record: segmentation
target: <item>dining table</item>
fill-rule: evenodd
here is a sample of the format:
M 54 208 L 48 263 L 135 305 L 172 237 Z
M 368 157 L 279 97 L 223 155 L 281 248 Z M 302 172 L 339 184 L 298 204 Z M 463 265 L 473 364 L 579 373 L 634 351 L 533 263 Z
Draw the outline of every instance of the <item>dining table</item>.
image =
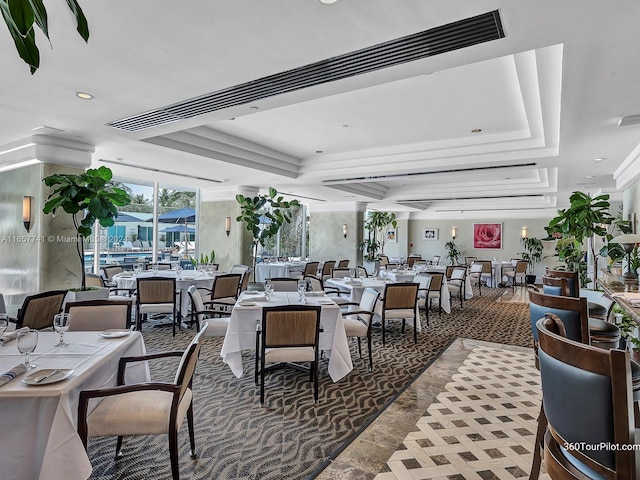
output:
M 257 328 L 262 318 L 262 309 L 269 306 L 288 305 L 303 305 L 298 292 L 274 292 L 268 301 L 262 292 L 243 292 L 232 309 L 230 320 L 221 350 L 221 357 L 237 378 L 242 378 L 244 371 L 242 352 L 246 350 L 255 351 Z M 340 308 L 330 297 L 322 294 L 315 294 L 310 292 L 303 301 L 305 305 L 321 305 L 321 315 L 320 319 L 322 331 L 319 336 L 319 348 L 328 359 L 328 374 L 335 383 L 346 376 L 353 368 L 352 361 L 342 315 Z
M 112 278 L 118 288 L 127 289 L 135 289 L 137 284 L 137 278 L 176 278 L 176 288 L 181 292 L 179 311 L 183 318 L 188 315 L 190 304 L 190 299 L 187 292 L 189 287 L 194 284 L 197 287 L 212 288 L 215 276 L 227 273 L 222 271 L 217 271 L 207 272 L 192 270 L 185 270 L 179 273 L 174 270 L 159 270 L 158 272 L 148 271 L 143 271 L 138 273 L 132 272 L 124 272 L 115 274 Z
M 37 346 L 30 359 L 35 367 L 0 387 L 0 429 L 4 439 L 0 448 L 1 479 L 6 480 L 23 480 L 27 479 L 48 480 L 85 480 L 91 475 L 92 467 L 82 442 L 77 433 L 77 413 L 79 393 L 84 390 L 106 388 L 116 386 L 119 359 L 126 356 L 137 356 L 147 353 L 141 333 L 132 331 L 123 331 L 121 335 L 115 335 L 111 332 L 66 332 L 64 336 L 67 346 L 56 347 L 59 337 L 58 333 L 39 331 Z M 23 356 L 16 347 L 17 340 L 13 339 L 4 343 L 0 348 L 0 373 L 8 371 L 22 363 Z M 140 362 L 127 367 L 125 379 L 128 384 L 148 381 L 150 377 L 147 362 Z M 51 373 L 51 369 L 58 369 L 62 372 L 42 380 L 43 374 Z
M 299 262 L 296 261 L 292 262 L 270 262 L 272 263 L 265 262 L 256 264 L 255 275 L 255 282 L 263 282 L 268 279 L 273 278 L 302 278 L 302 274 L 306 266 L 306 262 Z

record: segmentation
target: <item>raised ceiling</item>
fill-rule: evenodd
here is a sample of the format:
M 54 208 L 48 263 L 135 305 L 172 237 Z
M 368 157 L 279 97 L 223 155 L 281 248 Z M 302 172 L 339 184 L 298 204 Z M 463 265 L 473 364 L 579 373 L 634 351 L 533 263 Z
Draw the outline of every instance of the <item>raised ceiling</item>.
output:
M 640 16 L 640 4 L 630 0 L 617 1 L 614 9 L 597 0 L 408 1 L 344 0 L 333 7 L 323 7 L 313 0 L 230 1 L 193 1 L 187 9 L 159 0 L 82 2 L 92 35 L 87 46 L 77 36 L 65 4 L 49 4 L 52 51 L 42 46 L 41 69 L 32 77 L 13 51 L 8 32 L 0 33 L 3 88 L 0 92 L 0 145 L 9 145 L 32 134 L 32 129 L 44 125 L 61 130 L 54 135 L 95 145 L 93 165 L 108 164 L 120 178 L 202 189 L 204 197 L 221 198 L 239 189 L 270 186 L 314 202 L 362 202 L 373 208 L 412 212 L 417 216 L 445 217 L 460 211 L 507 216 L 547 216 L 565 204 L 571 191 L 607 192 L 618 198 L 612 174 L 640 141 L 640 126 L 617 127 L 618 117 L 640 113 L 640 95 L 636 94 L 640 52 L 635 23 Z M 473 17 L 495 11 L 504 37 L 298 89 L 234 104 L 199 115 L 186 116 L 128 131 L 108 125 L 114 122 L 311 65 L 317 65 L 371 47 Z M 76 91 L 88 91 L 96 97 L 89 102 L 75 98 Z

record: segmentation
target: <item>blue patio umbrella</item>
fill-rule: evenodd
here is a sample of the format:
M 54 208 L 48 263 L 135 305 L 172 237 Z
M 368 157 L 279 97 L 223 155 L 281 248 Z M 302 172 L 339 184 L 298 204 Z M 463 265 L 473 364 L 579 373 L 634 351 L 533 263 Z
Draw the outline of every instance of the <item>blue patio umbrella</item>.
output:
M 188 223 L 192 223 L 196 221 L 196 213 L 194 208 L 184 207 L 158 215 L 158 222 L 165 223 L 184 224 L 184 229 L 186 229 L 188 233 Z M 185 238 L 185 255 L 188 255 L 188 238 Z M 180 230 L 184 232 L 186 230 Z
M 161 231 L 163 233 L 175 233 L 179 232 L 181 233 L 185 233 L 185 231 L 190 234 L 195 233 L 195 228 L 186 226 L 184 225 L 177 225 L 168 228 Z
M 136 217 L 132 215 L 125 213 L 119 212 L 117 217 L 114 217 L 114 221 L 117 222 L 142 222 L 145 220 Z

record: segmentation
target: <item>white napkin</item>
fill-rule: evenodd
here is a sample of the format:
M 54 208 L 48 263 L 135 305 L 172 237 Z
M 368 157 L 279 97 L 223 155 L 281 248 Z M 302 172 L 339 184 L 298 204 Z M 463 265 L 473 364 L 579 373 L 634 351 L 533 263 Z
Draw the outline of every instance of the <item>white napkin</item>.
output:
M 8 371 L 0 375 L 0 386 L 4 385 L 9 382 L 13 380 L 27 371 L 27 367 L 23 364 L 19 364 Z
M 6 332 L 1 335 L 0 336 L 0 342 L 4 344 L 8 342 L 17 338 L 19 332 L 29 331 L 29 327 L 23 327 L 19 329 L 11 332 Z

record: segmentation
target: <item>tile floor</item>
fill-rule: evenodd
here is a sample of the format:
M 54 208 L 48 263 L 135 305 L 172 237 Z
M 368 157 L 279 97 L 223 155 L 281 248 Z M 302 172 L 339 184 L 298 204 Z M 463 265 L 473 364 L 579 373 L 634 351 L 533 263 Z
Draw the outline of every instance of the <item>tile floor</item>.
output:
M 533 364 L 533 354 L 530 349 L 465 339 L 458 339 L 421 375 L 328 466 L 317 478 L 321 480 L 333 479 L 370 480 L 476 479 L 480 480 L 528 478 L 540 404 L 539 375 Z M 543 473 L 540 480 L 549 478 Z

